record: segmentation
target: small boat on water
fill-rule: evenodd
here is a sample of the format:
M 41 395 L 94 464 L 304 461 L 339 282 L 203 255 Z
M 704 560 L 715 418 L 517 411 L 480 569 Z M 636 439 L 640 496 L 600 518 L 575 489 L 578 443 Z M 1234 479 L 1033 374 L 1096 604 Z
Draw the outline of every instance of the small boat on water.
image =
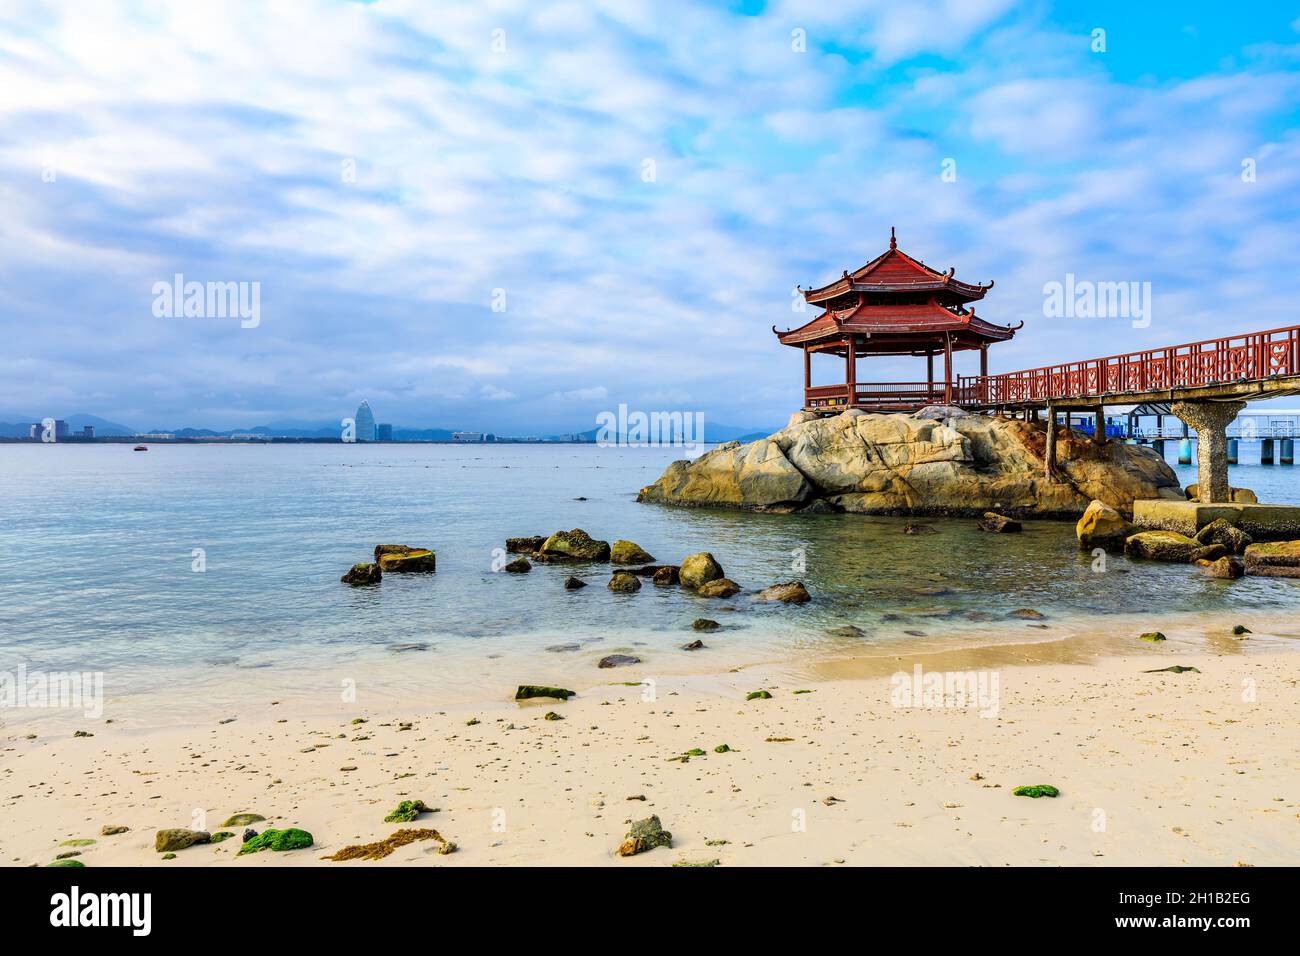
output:
M 138 445 L 134 447 L 133 451 L 140 452 L 149 451 L 148 447 L 144 445 Z

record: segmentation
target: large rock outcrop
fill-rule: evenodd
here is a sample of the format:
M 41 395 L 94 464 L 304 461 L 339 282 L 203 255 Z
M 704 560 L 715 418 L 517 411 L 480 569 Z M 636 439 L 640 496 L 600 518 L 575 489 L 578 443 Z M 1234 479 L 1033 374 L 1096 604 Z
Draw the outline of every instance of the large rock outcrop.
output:
M 1111 441 L 1098 448 L 1087 436 L 1062 429 L 1057 440 L 1058 478 L 1045 478 L 1046 424 L 948 411 L 946 417 L 932 418 L 933 409 L 913 415 L 880 415 L 851 410 L 837 416 L 796 422 L 767 438 L 746 444 L 727 443 L 693 461 L 675 461 L 654 484 L 640 490 L 639 501 L 777 511 L 834 510 L 873 514 L 979 515 L 991 510 L 1002 514 L 1076 517 L 1095 499 L 1127 515 L 1135 498 L 1184 498 L 1173 470 L 1150 448 Z

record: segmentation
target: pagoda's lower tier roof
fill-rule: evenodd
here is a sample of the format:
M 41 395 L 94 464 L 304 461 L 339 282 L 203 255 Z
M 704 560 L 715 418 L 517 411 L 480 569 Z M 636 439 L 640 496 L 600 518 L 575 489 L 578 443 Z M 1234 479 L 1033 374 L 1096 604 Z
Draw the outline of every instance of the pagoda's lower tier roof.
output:
M 953 311 L 933 302 L 905 304 L 876 304 L 860 301 L 851 308 L 835 311 L 826 311 L 801 327 L 783 332 L 776 331 L 780 343 L 796 347 L 839 339 L 851 334 L 857 334 L 885 339 L 897 338 L 920 342 L 932 336 L 936 345 L 941 347 L 947 335 L 965 344 L 1011 340 L 1019 327 L 997 326 L 976 316 L 973 311 Z

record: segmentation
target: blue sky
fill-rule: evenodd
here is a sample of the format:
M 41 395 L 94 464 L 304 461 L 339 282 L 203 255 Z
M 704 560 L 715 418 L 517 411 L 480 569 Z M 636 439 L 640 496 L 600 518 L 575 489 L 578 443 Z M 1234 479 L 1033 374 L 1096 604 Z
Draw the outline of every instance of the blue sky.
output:
M 699 410 L 713 421 L 755 427 L 783 422 L 800 401 L 801 359 L 770 333 L 809 319 L 790 310 L 794 284 L 818 284 L 882 252 L 893 224 L 904 250 L 970 281 L 997 280 L 978 313 L 1025 329 L 990 353 L 994 372 L 1293 324 L 1300 207 L 1300 18 L 1273 5 L 1006 2 L 969 0 L 732 3 L 572 2 L 29 3 L 7 0 L 0 7 L 0 420 L 86 412 L 144 427 L 245 427 L 277 421 L 333 421 L 367 398 L 382 422 L 528 433 L 586 429 L 602 409 Z M 1152 323 L 1044 317 L 1043 286 L 1071 274 L 1094 281 L 1151 282 Z M 260 283 L 260 322 L 154 315 L 152 287 L 179 272 L 188 280 Z M 923 378 L 922 362 L 860 362 L 860 378 Z

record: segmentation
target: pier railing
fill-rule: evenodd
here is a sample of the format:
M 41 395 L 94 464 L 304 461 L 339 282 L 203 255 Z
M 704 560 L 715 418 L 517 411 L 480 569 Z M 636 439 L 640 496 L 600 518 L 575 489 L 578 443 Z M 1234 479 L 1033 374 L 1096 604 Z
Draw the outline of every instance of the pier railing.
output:
M 1157 391 L 1186 387 L 1227 384 L 1300 374 L 1300 326 L 1080 361 L 988 376 L 959 376 L 958 391 L 963 404 L 993 405 Z
M 853 392 L 853 407 L 892 411 L 905 411 L 944 402 L 945 395 L 943 382 L 892 382 L 888 383 L 857 383 L 853 386 L 842 384 L 809 387 L 805 391 L 805 408 L 849 407 L 850 388 Z M 961 385 L 953 384 L 953 403 L 958 404 L 972 400 L 971 395 L 962 391 Z

